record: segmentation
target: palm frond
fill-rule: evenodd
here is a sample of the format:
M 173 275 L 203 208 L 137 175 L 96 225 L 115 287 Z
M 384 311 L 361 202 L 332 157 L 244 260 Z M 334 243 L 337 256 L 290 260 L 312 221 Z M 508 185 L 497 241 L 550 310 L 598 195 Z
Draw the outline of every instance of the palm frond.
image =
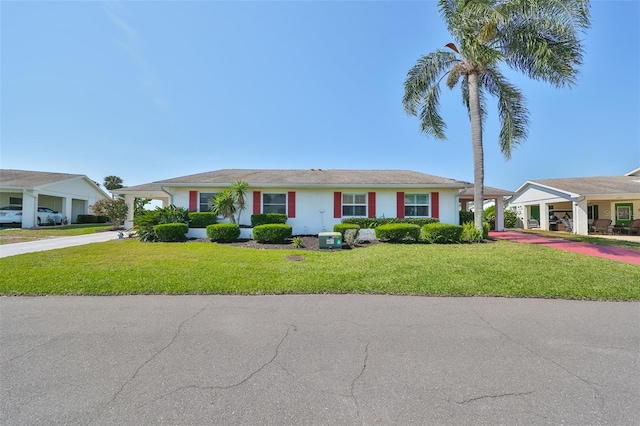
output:
M 442 78 L 459 60 L 455 53 L 439 50 L 420 58 L 415 66 L 411 68 L 404 83 L 405 91 L 403 99 L 403 105 L 406 113 L 410 115 L 417 115 L 420 107 L 421 131 L 439 138 L 444 139 L 444 122 L 438 113 L 439 105 L 439 83 Z
M 526 139 L 528 122 L 528 111 L 525 105 L 525 98 L 516 86 L 507 81 L 505 77 L 496 69 L 491 68 L 485 71 L 482 77 L 482 87 L 488 93 L 497 97 L 501 128 L 499 136 L 499 143 L 501 151 L 506 159 L 510 159 L 512 151 L 514 148 Z

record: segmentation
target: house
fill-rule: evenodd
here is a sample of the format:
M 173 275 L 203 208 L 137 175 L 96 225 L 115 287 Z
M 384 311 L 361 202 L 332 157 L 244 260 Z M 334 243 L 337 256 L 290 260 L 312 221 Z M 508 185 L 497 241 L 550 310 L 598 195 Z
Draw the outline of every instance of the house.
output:
M 321 169 L 299 170 L 243 169 L 225 169 L 169 179 L 136 186 L 119 189 L 113 192 L 124 195 L 129 207 L 129 216 L 125 224 L 127 228 L 133 225 L 133 198 L 147 198 L 161 200 L 165 206 L 170 204 L 185 207 L 192 211 L 211 211 L 211 198 L 237 181 L 245 181 L 249 185 L 247 209 L 241 216 L 241 225 L 250 225 L 250 215 L 273 212 L 286 214 L 295 235 L 314 234 L 333 229 L 334 224 L 340 223 L 344 217 L 434 217 L 445 223 L 459 224 L 459 193 L 471 185 L 470 183 L 413 171 L 399 170 L 327 170 Z
M 516 190 L 516 195 L 509 200 L 509 205 L 515 209 L 522 226 L 528 227 L 530 220 L 536 220 L 542 230 L 553 230 L 555 218 L 566 218 L 571 225 L 570 232 L 587 236 L 590 223 L 597 219 L 608 219 L 612 220 L 612 225 L 626 226 L 635 218 L 640 218 L 640 167 L 622 176 L 566 178 L 538 180 L 526 182 Z
M 109 198 L 108 194 L 102 190 L 99 186 L 85 175 L 5 169 L 0 169 L 0 206 L 15 205 L 22 205 L 22 228 L 30 228 L 37 225 L 37 209 L 42 206 L 59 212 L 68 219 L 70 223 L 76 222 L 78 214 L 89 214 L 90 206 L 100 199 Z

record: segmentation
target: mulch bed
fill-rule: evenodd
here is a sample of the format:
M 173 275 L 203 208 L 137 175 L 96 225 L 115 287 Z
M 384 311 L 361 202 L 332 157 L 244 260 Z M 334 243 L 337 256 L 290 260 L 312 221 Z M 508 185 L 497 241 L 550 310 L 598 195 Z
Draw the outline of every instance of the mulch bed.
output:
M 287 240 L 286 242 L 281 244 L 261 243 L 254 240 L 242 239 L 234 243 L 219 243 L 225 245 L 239 247 L 257 249 L 285 249 L 290 250 L 295 249 L 292 245 L 292 239 Z M 319 251 L 319 240 L 317 236 L 301 236 L 304 246 L 303 248 L 296 250 Z M 378 241 L 365 241 L 358 245 L 358 247 L 365 247 L 379 243 Z M 209 242 L 209 239 L 192 239 L 191 242 Z M 347 244 L 343 245 L 343 249 L 351 249 Z M 322 250 L 326 252 L 330 250 Z

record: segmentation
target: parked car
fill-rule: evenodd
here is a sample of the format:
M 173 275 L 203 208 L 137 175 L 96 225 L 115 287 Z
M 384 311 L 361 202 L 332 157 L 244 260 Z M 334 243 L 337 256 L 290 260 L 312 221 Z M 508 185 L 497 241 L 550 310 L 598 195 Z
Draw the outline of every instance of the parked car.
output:
M 0 208 L 0 224 L 22 224 L 22 207 L 20 206 L 8 205 L 10 206 L 5 206 Z
M 0 207 L 0 224 L 22 224 L 22 206 L 16 205 L 10 205 L 8 206 Z M 37 218 L 37 226 L 53 223 L 58 224 L 63 224 L 63 215 L 47 207 L 38 207 Z

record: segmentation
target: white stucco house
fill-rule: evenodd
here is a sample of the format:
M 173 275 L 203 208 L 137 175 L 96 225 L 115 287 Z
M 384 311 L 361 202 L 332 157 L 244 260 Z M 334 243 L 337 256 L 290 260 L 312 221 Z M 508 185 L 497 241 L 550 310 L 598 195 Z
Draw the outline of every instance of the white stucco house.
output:
M 251 214 L 275 212 L 287 214 L 294 235 L 308 235 L 330 230 L 345 217 L 434 217 L 444 223 L 459 224 L 459 194 L 472 185 L 467 182 L 407 170 L 326 170 L 320 169 L 298 170 L 242 169 L 225 169 L 153 182 L 146 184 L 119 189 L 113 192 L 125 195 L 129 210 L 129 216 L 125 224 L 126 229 L 133 225 L 134 198 L 148 198 L 162 201 L 164 206 L 171 204 L 187 208 L 191 211 L 211 211 L 211 197 L 238 181 L 245 181 L 249 185 L 247 210 L 241 215 L 241 225 L 249 225 Z
M 8 169 L 0 169 L 0 206 L 17 205 L 22 206 L 22 228 L 30 228 L 37 225 L 37 207 L 46 207 L 59 212 L 68 219 L 69 223 L 75 223 L 79 214 L 89 214 L 91 205 L 100 199 L 111 197 L 85 175 Z
M 632 220 L 640 218 L 640 167 L 622 176 L 589 177 L 534 180 L 527 181 L 516 190 L 516 195 L 509 200 L 510 207 L 515 209 L 522 226 L 526 228 L 530 226 L 530 220 L 537 222 L 542 230 L 553 230 L 553 217 L 570 219 L 572 226 L 571 232 L 582 235 L 587 235 L 589 230 L 589 224 L 598 219 L 611 219 L 611 226 L 627 226 Z

